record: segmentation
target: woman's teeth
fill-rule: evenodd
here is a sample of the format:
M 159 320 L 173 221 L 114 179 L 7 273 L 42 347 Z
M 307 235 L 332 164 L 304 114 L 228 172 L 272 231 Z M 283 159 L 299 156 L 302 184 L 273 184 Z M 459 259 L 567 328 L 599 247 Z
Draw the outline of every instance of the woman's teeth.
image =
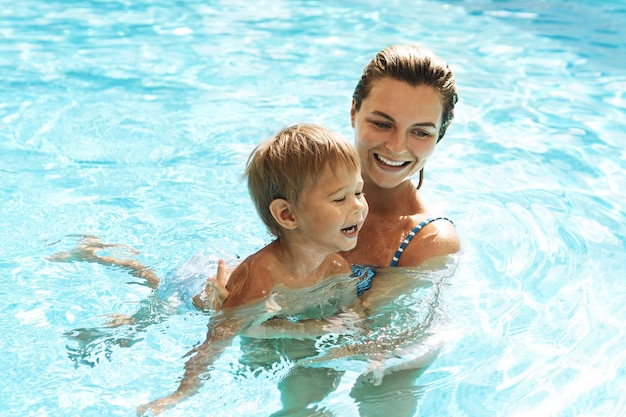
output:
M 409 163 L 408 161 L 395 161 L 387 159 L 380 155 L 376 154 L 375 155 L 376 159 L 386 165 L 394 167 L 399 167 Z

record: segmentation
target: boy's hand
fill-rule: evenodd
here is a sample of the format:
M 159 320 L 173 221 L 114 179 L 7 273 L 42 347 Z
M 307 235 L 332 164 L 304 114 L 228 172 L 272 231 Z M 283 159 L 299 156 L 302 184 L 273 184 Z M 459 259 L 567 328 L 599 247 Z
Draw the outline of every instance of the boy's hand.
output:
M 215 277 L 211 277 L 207 279 L 207 283 L 204 290 L 199 294 L 193 297 L 193 303 L 195 307 L 203 311 L 219 311 L 223 303 L 229 295 L 229 291 L 225 288 L 229 277 L 227 273 L 225 261 L 219 258 L 218 262 L 217 273 Z
M 229 296 L 229 291 L 225 288 L 229 278 L 227 274 L 226 265 L 224 259 L 219 259 L 216 277 L 207 279 L 212 283 L 215 289 L 222 300 L 224 300 Z
M 174 393 L 166 397 L 158 399 L 149 403 L 142 405 L 137 408 L 137 416 L 141 416 L 145 415 L 148 411 L 152 411 L 152 415 L 157 415 L 176 404 L 182 399 L 182 395 L 178 393 Z

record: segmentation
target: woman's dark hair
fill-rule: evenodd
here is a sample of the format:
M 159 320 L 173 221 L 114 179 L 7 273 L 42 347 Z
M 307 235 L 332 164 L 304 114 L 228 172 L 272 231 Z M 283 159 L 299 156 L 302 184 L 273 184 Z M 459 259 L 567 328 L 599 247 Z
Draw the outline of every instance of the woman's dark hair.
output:
M 424 85 L 433 87 L 439 92 L 443 105 L 442 123 L 437 141 L 442 139 L 454 116 L 454 107 L 458 100 L 455 80 L 455 76 L 444 60 L 436 55 L 430 50 L 422 46 L 412 45 L 398 45 L 388 47 L 377 53 L 370 63 L 366 66 L 353 94 L 353 98 L 355 102 L 355 110 L 359 110 L 363 101 L 368 97 L 374 83 L 378 80 L 385 78 L 390 78 L 405 82 L 412 86 Z

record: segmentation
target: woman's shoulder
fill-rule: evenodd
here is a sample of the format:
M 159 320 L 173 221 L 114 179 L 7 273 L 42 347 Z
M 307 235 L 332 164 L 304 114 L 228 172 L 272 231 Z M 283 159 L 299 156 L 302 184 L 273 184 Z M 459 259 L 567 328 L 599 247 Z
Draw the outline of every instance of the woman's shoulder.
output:
M 396 256 L 398 257 L 397 266 L 415 266 L 420 264 L 431 258 L 453 254 L 461 251 L 461 244 L 459 235 L 455 225 L 449 218 L 442 216 L 432 216 L 425 218 L 421 217 L 415 219 L 415 225 L 412 230 L 408 231 L 405 239 L 398 249 Z

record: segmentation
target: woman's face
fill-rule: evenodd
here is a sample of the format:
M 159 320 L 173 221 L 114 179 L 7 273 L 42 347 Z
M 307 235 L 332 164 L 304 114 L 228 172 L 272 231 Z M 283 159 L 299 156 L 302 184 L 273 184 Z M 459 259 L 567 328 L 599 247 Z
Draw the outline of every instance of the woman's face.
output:
M 363 176 L 366 182 L 370 181 L 382 188 L 394 188 L 421 170 L 434 150 L 440 129 L 443 109 L 439 93 L 432 87 L 423 85 L 415 87 L 389 77 L 375 81 L 367 98 L 362 101 L 361 108 L 356 112 L 354 100 L 352 105 L 351 116 L 352 125 L 355 130 L 355 145 L 361 161 Z

